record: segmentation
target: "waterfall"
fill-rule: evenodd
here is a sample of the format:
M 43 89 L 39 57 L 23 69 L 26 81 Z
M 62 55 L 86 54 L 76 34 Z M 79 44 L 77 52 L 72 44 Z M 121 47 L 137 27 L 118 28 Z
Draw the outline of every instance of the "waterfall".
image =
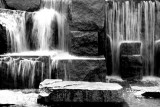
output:
M 66 39 L 65 34 L 66 36 L 65 28 L 66 20 L 67 20 L 66 16 L 67 12 L 67 6 L 68 6 L 70 2 L 67 0 L 43 0 L 42 3 L 41 9 L 34 14 L 33 17 L 33 25 L 32 36 L 36 37 L 38 41 L 37 42 L 37 46 L 38 50 L 48 50 L 55 49 L 55 47 L 62 50 L 66 51 L 67 49 Z M 53 46 L 54 44 L 54 48 Z
M 149 1 L 133 2 L 135 1 L 116 2 L 112 1 L 114 2 L 107 2 L 106 9 L 106 22 L 107 34 L 111 39 L 112 51 L 113 75 L 115 75 L 119 74 L 119 52 L 120 44 L 123 42 L 134 42 L 138 41 L 142 43 L 142 48 L 141 53 L 144 58 L 144 69 L 145 75 L 153 75 L 154 71 L 154 46 L 155 26 L 155 2 Z
M 6 29 L 8 45 L 9 49 L 11 46 L 11 53 L 7 53 L 3 55 L 1 55 L 0 62 L 0 70 L 2 71 L 6 71 L 2 74 L 7 76 L 12 82 L 14 86 L 12 87 L 17 88 L 33 88 L 38 87 L 39 83 L 45 79 L 50 79 L 52 76 L 52 70 L 57 67 L 55 66 L 58 62 L 59 59 L 50 58 L 51 56 L 53 57 L 57 55 L 62 52 L 63 54 L 65 50 L 68 55 L 68 51 L 67 36 L 69 33 L 69 26 L 67 22 L 68 9 L 71 2 L 71 0 L 42 0 L 41 2 L 41 6 L 40 10 L 33 12 L 30 13 L 23 11 L 14 10 L 0 9 L 0 24 Z M 31 17 L 31 18 L 33 26 L 29 28 L 31 29 L 31 34 L 28 34 L 26 25 L 28 18 L 28 13 Z M 33 52 L 31 44 L 36 44 L 35 49 L 36 48 Z M 67 79 L 67 71 L 64 72 L 65 76 L 64 79 L 68 80 Z
M 7 36 L 6 34 L 8 41 L 8 46 L 10 46 L 11 50 L 11 52 L 19 52 L 28 51 L 28 47 L 27 45 L 26 38 L 25 33 L 26 35 L 25 26 L 25 13 L 27 12 L 18 11 L 14 10 L 16 11 L 11 11 L 7 10 L 9 11 L 2 9 L 4 10 L 0 10 L 0 24 L 6 28 L 6 30 Z

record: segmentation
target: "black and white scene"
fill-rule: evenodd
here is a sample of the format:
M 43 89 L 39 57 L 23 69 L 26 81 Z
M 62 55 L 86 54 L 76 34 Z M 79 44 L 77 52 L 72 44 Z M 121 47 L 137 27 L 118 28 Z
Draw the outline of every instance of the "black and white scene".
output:
M 94 106 L 98 107 L 160 107 L 160 0 L 0 0 L 0 107 L 86 107 L 84 106 L 90 107 Z

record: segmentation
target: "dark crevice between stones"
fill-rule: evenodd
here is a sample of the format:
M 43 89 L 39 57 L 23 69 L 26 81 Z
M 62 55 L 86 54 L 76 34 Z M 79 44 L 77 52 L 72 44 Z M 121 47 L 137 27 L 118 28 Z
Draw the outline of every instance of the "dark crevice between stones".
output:
M 160 99 L 160 92 L 146 92 L 141 95 L 144 96 L 146 98 L 151 98 Z

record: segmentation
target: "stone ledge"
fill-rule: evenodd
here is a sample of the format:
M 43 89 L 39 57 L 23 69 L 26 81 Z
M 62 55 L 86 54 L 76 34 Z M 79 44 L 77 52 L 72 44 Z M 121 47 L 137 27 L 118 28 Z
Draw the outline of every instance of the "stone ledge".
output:
M 89 82 L 73 81 L 49 80 L 44 80 L 40 85 L 40 92 L 39 97 L 37 101 L 42 104 L 52 104 L 56 102 L 95 102 L 121 102 L 123 101 L 122 96 L 122 86 L 119 85 L 114 83 L 109 83 L 95 82 L 93 83 Z

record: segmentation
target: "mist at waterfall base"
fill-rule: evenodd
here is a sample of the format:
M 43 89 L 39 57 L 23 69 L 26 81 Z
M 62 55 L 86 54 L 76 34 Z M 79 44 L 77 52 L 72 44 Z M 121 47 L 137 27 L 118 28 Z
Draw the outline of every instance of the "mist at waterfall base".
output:
M 107 2 L 106 9 L 106 21 L 107 37 L 108 35 L 111 41 L 112 51 L 112 74 L 115 75 L 119 75 L 119 71 L 120 63 L 119 65 L 120 59 L 120 46 L 121 44 L 126 42 L 130 43 L 135 42 L 140 42 L 141 44 L 141 51 L 140 55 L 142 55 L 143 59 L 143 75 L 150 75 L 154 76 L 157 71 L 153 71 L 155 70 L 155 61 L 154 56 L 156 51 L 157 51 L 154 47 L 156 40 L 156 29 L 157 31 L 156 26 L 158 16 L 157 12 L 159 9 L 160 4 L 158 1 L 154 2 L 150 1 L 129 1 L 119 2 L 109 1 L 111 2 Z
M 7 72 L 7 74 L 6 78 L 13 78 L 14 87 L 16 88 L 20 88 L 17 83 L 20 82 L 20 84 L 24 86 L 22 87 L 34 88 L 35 86 L 36 81 L 40 82 L 47 78 L 51 78 L 51 73 L 52 69 L 55 69 L 59 59 L 53 58 L 54 57 L 58 55 L 62 57 L 66 57 L 69 59 L 77 58 L 76 57 L 69 54 L 68 51 L 67 37 L 66 36 L 68 33 L 69 27 L 68 29 L 67 22 L 67 9 L 70 4 L 70 0 L 43 0 L 42 2 L 41 9 L 38 11 L 32 13 L 28 13 L 24 11 L 12 10 L 14 11 L 7 11 L 4 9 L 0 9 L 0 23 L 6 30 L 8 53 L 1 55 L 0 63 L 1 69 L 2 71 Z M 30 32 L 27 32 L 27 28 L 26 24 L 28 19 L 27 14 L 30 14 L 32 22 L 32 26 L 30 28 Z M 31 56 L 27 58 L 22 58 L 25 56 Z M 47 65 L 48 69 L 46 70 L 45 71 Z M 22 81 L 19 81 L 21 77 Z M 67 77 L 64 78 L 67 79 Z M 34 57 L 37 56 L 36 58 Z M 40 77 L 42 78 L 37 78 Z

